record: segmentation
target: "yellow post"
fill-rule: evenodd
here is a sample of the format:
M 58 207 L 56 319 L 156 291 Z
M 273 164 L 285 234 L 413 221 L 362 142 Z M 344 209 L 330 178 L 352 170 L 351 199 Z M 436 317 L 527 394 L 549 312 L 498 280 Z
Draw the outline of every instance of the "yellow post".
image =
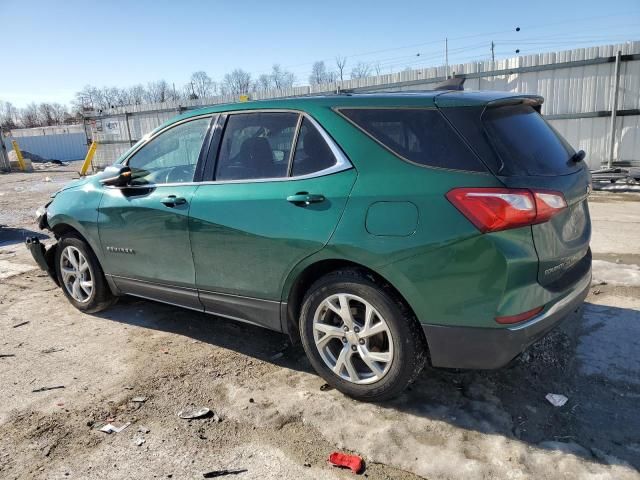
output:
M 94 141 L 89 148 L 86 156 L 83 163 L 80 171 L 80 175 L 84 176 L 91 165 L 92 161 L 93 158 L 97 149 L 97 142 Z
M 16 140 L 12 140 L 12 145 L 15 152 L 21 170 L 25 172 L 26 168 L 23 156 L 18 144 Z

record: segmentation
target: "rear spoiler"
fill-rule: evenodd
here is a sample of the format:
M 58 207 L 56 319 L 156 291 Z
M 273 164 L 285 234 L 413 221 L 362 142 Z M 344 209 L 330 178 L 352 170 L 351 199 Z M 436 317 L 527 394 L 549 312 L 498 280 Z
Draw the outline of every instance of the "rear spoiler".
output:
M 460 91 L 465 90 L 463 86 L 466 78 L 464 77 L 452 77 L 436 85 L 432 90 L 447 90 Z
M 486 108 L 493 108 L 505 106 L 516 105 L 527 105 L 533 107 L 539 114 L 541 111 L 541 107 L 544 101 L 543 97 L 535 95 L 522 95 L 518 96 L 507 97 L 491 101 L 487 103 Z

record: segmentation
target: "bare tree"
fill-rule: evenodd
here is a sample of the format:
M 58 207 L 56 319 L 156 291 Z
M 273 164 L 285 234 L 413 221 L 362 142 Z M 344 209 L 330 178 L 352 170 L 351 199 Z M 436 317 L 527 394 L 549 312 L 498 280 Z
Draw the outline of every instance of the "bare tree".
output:
M 347 59 L 348 58 L 339 56 L 335 58 L 336 66 L 336 67 L 338 71 L 338 75 L 341 82 L 345 79 L 344 78 L 345 68 L 347 63 Z
M 223 92 L 227 94 L 241 94 L 249 92 L 252 85 L 251 78 L 251 74 L 241 69 L 234 69 L 231 73 L 225 74 L 223 82 Z
M 37 104 L 32 103 L 21 109 L 19 114 L 20 122 L 21 126 L 28 128 L 36 127 L 40 126 L 39 115 L 38 116 L 39 109 Z
M 187 89 L 192 96 L 195 95 L 195 98 L 206 98 L 215 95 L 217 90 L 217 84 L 210 78 L 206 72 L 202 71 L 197 71 L 192 74 L 190 80 L 189 85 L 187 85 Z
M 257 79 L 255 83 L 254 88 L 256 90 L 268 90 L 272 88 L 273 87 L 272 76 L 267 74 L 261 74 Z
M 272 67 L 271 80 L 275 88 L 278 89 L 291 88 L 295 81 L 295 76 L 292 72 L 285 70 L 278 64 L 274 64 Z
M 51 103 L 51 112 L 53 121 L 55 125 L 61 125 L 65 123 L 67 119 L 70 115 L 66 107 L 59 103 Z
M 153 82 L 148 82 L 145 94 L 145 98 L 148 103 L 164 103 L 167 99 L 169 87 L 165 80 L 161 80 Z
M 359 62 L 351 71 L 351 78 L 354 79 L 364 78 L 370 75 L 371 70 L 369 64 L 363 62 Z
M 328 74 L 326 66 L 324 61 L 317 61 L 313 63 L 311 73 L 309 77 L 309 84 L 314 85 L 322 84 L 327 82 Z
M 11 102 L 4 101 L 0 100 L 0 128 L 11 129 L 17 127 L 18 117 L 18 111 Z
M 48 103 L 44 102 L 38 105 L 38 121 L 39 125 L 46 126 L 51 126 L 55 124 L 53 109 L 52 105 Z
M 380 62 L 376 62 L 373 68 L 375 73 L 377 76 L 381 75 L 382 71 L 382 66 Z
M 140 84 L 127 88 L 129 104 L 138 105 L 143 104 L 146 94 L 144 86 Z

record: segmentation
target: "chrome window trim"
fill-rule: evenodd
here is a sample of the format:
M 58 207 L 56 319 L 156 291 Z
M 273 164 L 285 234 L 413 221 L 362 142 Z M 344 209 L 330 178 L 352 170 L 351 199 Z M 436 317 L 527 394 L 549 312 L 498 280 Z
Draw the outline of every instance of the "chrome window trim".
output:
M 385 144 L 343 113 L 342 110 L 380 110 L 384 109 L 395 110 L 423 110 L 438 111 L 443 117 L 454 133 L 461 141 L 470 152 L 477 156 L 482 165 L 484 164 L 475 151 L 468 143 L 448 121 L 436 106 L 384 106 L 380 107 L 376 106 L 344 106 L 340 107 L 331 107 L 333 111 L 342 118 L 387 151 L 404 162 L 422 168 L 458 173 L 462 172 L 470 174 L 482 175 L 488 177 L 493 175 L 486 166 L 487 172 L 460 169 L 424 164 L 408 159 Z
M 209 117 L 209 118 L 213 118 L 215 116 L 220 114 L 216 113 L 209 113 L 187 118 L 173 123 L 158 131 L 152 135 L 149 133 L 143 136 L 138 143 L 137 147 L 126 156 L 120 163 L 122 165 L 127 165 L 130 160 L 138 151 L 149 143 L 149 142 L 168 130 L 169 130 L 184 123 Z M 204 139 L 203 142 L 204 145 Z
M 319 131 L 322 137 L 329 147 L 336 159 L 336 164 L 328 168 L 304 175 L 268 178 L 252 179 L 224 180 L 200 181 L 135 185 L 120 187 L 109 187 L 107 188 L 128 189 L 149 189 L 161 187 L 212 185 L 260 183 L 304 180 L 329 175 L 354 168 L 353 165 L 342 150 L 333 139 L 317 121 L 306 112 L 292 109 L 248 109 L 242 110 L 210 113 L 185 119 L 170 125 L 150 137 L 125 159 L 123 163 L 128 161 L 136 152 L 154 138 L 169 129 L 175 126 L 192 120 L 224 114 L 230 116 L 235 114 L 258 113 L 295 113 L 309 120 L 312 125 Z M 302 122 L 300 120 L 296 132 L 296 139 Z

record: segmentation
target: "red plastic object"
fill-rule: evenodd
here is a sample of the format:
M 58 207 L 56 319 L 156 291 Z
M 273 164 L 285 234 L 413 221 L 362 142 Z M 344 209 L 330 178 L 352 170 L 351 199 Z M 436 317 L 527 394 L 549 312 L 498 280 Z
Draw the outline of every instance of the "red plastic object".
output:
M 329 458 L 330 463 L 336 466 L 343 467 L 351 469 L 353 473 L 358 473 L 362 470 L 363 466 L 363 462 L 362 458 L 356 455 L 352 455 L 336 452 L 332 452 Z

